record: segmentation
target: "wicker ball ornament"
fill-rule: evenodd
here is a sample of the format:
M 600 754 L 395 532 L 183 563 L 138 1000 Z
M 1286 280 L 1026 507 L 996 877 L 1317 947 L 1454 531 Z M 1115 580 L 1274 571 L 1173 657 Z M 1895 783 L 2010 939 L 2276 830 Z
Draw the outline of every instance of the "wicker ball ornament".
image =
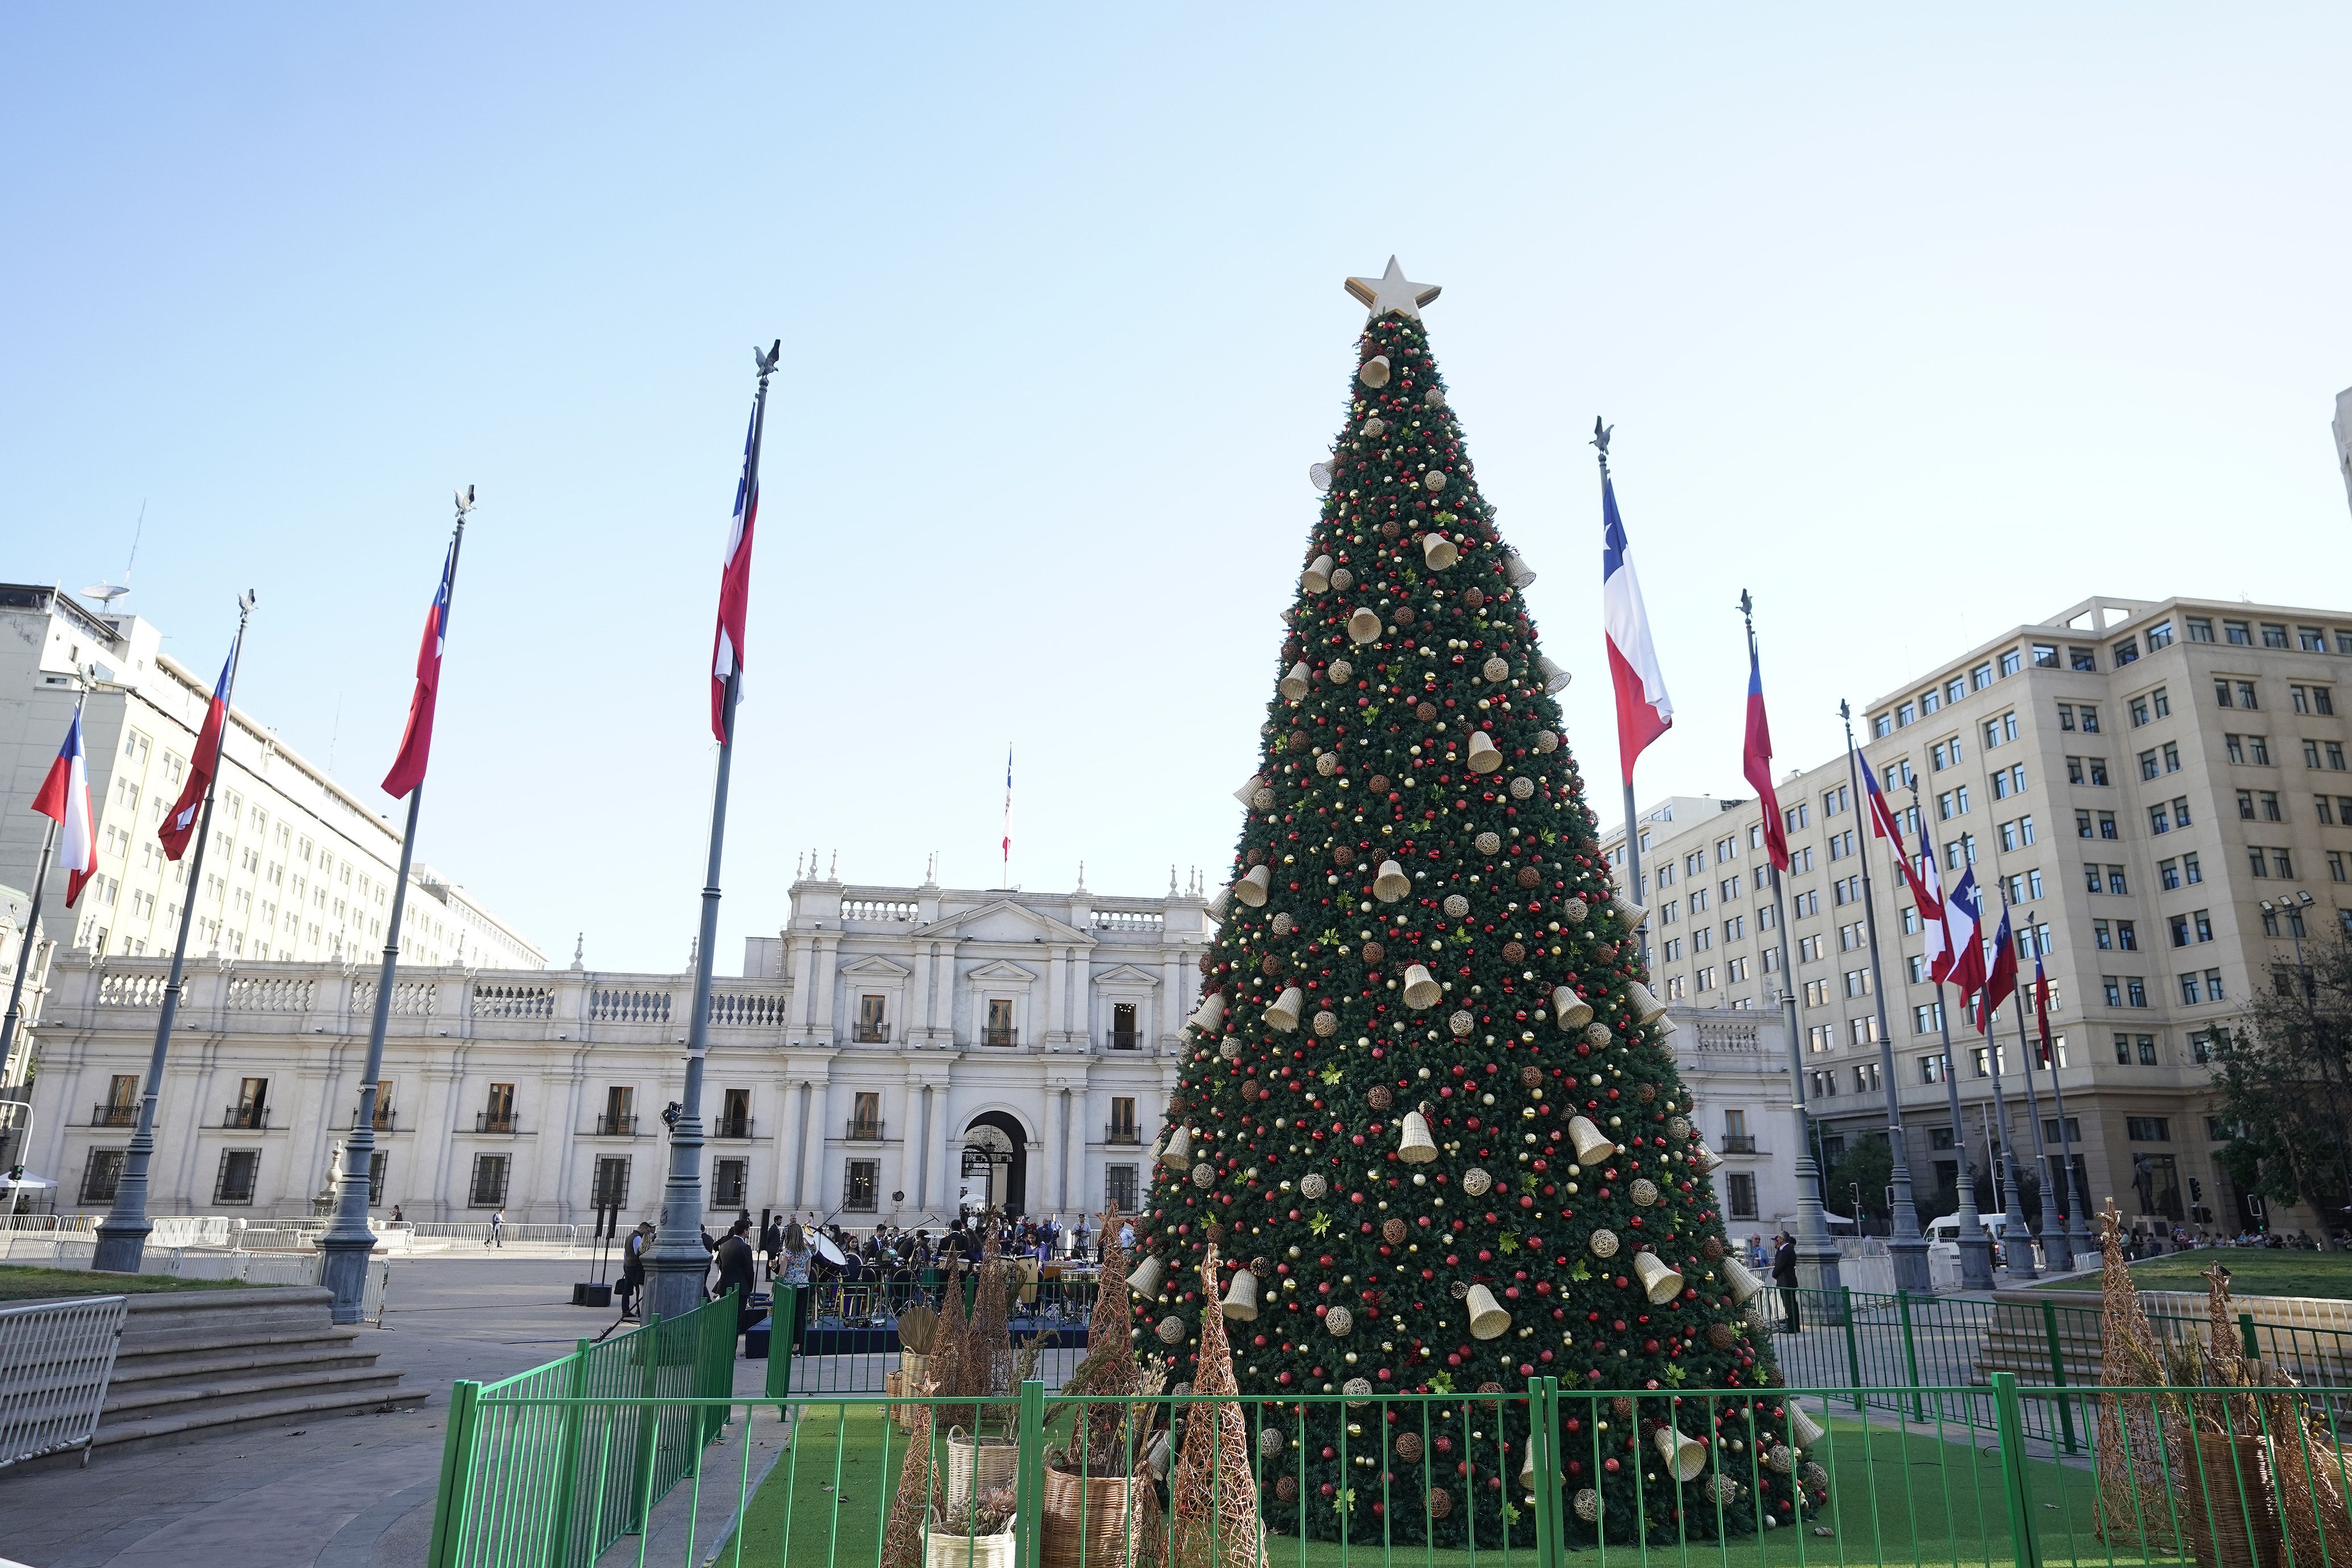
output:
M 1448 919 L 1460 920 L 1468 914 L 1470 907 L 1467 898 L 1459 894 L 1447 895 L 1442 906 Z
M 1525 961 L 1526 950 L 1522 943 L 1514 941 L 1506 943 L 1503 952 L 1506 963 L 1517 963 Z
M 1452 1495 L 1445 1488 L 1430 1488 L 1427 1497 L 1427 1507 L 1430 1517 L 1433 1519 L 1444 1519 L 1450 1516 L 1454 1506 Z
M 1437 710 L 1433 703 L 1424 701 L 1415 705 L 1414 715 L 1417 721 L 1425 723 L 1433 721 L 1437 715 Z
M 1483 1168 L 1473 1167 L 1463 1174 L 1461 1181 L 1462 1189 L 1465 1194 L 1475 1197 L 1483 1195 L 1490 1190 L 1494 1184 L 1492 1176 Z
M 1328 1191 L 1328 1180 L 1319 1173 L 1310 1173 L 1300 1179 L 1300 1190 L 1302 1196 L 1310 1201 L 1321 1200 Z
M 1327 777 L 1335 775 L 1339 768 L 1339 760 L 1336 753 L 1327 752 L 1316 758 L 1316 768 L 1318 774 Z
M 1408 1464 L 1417 1463 L 1422 1458 L 1424 1450 L 1423 1440 L 1419 1434 L 1408 1431 L 1398 1434 L 1393 1446 L 1395 1456 L 1399 1461 Z
M 1657 1203 L 1660 1195 L 1659 1190 L 1655 1184 L 1644 1178 L 1637 1178 L 1629 1186 L 1629 1197 L 1633 1204 L 1639 1206 L 1649 1206 Z
M 1376 795 L 1386 795 L 1391 791 L 1391 782 L 1386 775 L 1376 773 L 1367 783 L 1368 790 Z
M 1488 682 L 1499 682 L 1507 679 L 1509 673 L 1509 666 L 1507 661 L 1497 656 L 1489 658 L 1481 667 L 1481 674 Z
M 1541 1088 L 1546 1078 L 1542 1068 L 1532 1066 L 1522 1068 L 1519 1077 L 1523 1087 L 1530 1089 Z
M 1313 1031 L 1318 1037 L 1329 1037 L 1337 1033 L 1340 1020 L 1337 1015 L 1328 1011 L 1320 1011 L 1315 1016 L 1312 1024 Z
M 1635 1098 L 1640 1103 L 1648 1104 L 1654 1102 L 1657 1092 L 1655 1085 L 1645 1082 L 1639 1085 L 1635 1091 Z
M 1286 1474 L 1279 1477 L 1275 1482 L 1274 1489 L 1276 1500 L 1283 1504 L 1296 1503 L 1298 1496 L 1298 1485 L 1295 1477 Z
M 1372 1385 L 1369 1379 L 1360 1377 L 1348 1379 L 1342 1385 L 1342 1393 L 1349 1397 L 1351 1407 L 1359 1405 L 1368 1401 L 1372 1392 Z
M 1575 1494 L 1572 1506 L 1578 1518 L 1587 1523 L 1598 1522 L 1602 1511 L 1601 1499 L 1596 1489 L 1583 1488 Z
M 1570 924 L 1581 924 L 1589 915 L 1589 906 L 1585 900 L 1580 898 L 1570 898 L 1562 902 L 1559 908 L 1562 920 Z
M 1180 1317 L 1171 1315 L 1164 1318 L 1157 1324 L 1155 1331 L 1158 1337 L 1163 1343 L 1172 1346 L 1181 1342 L 1185 1337 L 1185 1324 Z
M 1585 1039 L 1595 1047 L 1605 1047 L 1614 1039 L 1613 1033 L 1605 1026 L 1596 1021 L 1587 1026 L 1584 1031 Z
M 1700 1249 L 1703 1257 L 1711 1261 L 1720 1259 L 1724 1254 L 1724 1246 L 1718 1237 L 1709 1237 L 1702 1241 Z
M 1449 1016 L 1448 1025 L 1451 1033 L 1458 1037 L 1467 1037 L 1475 1027 L 1475 1019 L 1474 1015 L 1465 1010 L 1454 1013 Z
M 1508 786 L 1509 793 L 1513 798 L 1522 800 L 1529 799 L 1535 792 L 1535 784 L 1532 779 L 1524 775 L 1513 777 Z
M 1328 668 L 1328 676 L 1333 684 L 1345 684 L 1353 679 L 1355 671 L 1351 662 L 1343 658 L 1332 662 Z M 1341 574 L 1335 574 L 1334 587 L 1342 586 L 1335 579 Z
M 1334 1338 L 1346 1338 L 1353 1330 L 1353 1315 L 1346 1307 L 1335 1306 L 1328 1310 L 1325 1319 L 1326 1331 Z
M 1284 1446 L 1284 1435 L 1278 1427 L 1269 1425 L 1261 1428 L 1258 1436 L 1258 1447 L 1260 1456 L 1269 1458 L 1280 1454 Z
M 1391 1216 L 1382 1223 L 1381 1232 L 1383 1241 L 1391 1246 L 1402 1245 L 1408 1234 L 1408 1227 L 1402 1218 Z
M 1589 1238 L 1588 1244 L 1591 1250 L 1596 1257 L 1606 1258 L 1615 1256 L 1619 1249 L 1620 1244 L 1617 1235 L 1611 1229 L 1600 1228 L 1593 1231 Z
M 1535 867 L 1524 866 L 1517 869 L 1516 876 L 1517 884 L 1523 889 L 1530 889 L 1536 887 L 1541 879 L 1541 874 Z
M 1709 1326 L 1706 1331 L 1706 1337 L 1711 1346 L 1717 1351 L 1728 1351 L 1737 1344 L 1738 1338 L 1737 1331 L 1727 1323 L 1717 1322 Z
M 1559 737 L 1554 732 L 1548 730 L 1538 731 L 1535 739 L 1535 749 L 1540 753 L 1548 754 L 1557 749 L 1559 744 Z
M 1367 942 L 1362 945 L 1360 955 L 1367 967 L 1376 968 L 1383 963 L 1386 957 L 1384 945 L 1377 942 Z
M 1479 834 L 1474 840 L 1474 847 L 1477 852 L 1483 855 L 1491 856 L 1498 852 L 1501 846 L 1501 837 L 1490 830 Z
M 1192 1170 L 1191 1178 L 1195 1186 L 1204 1189 L 1213 1186 L 1216 1180 L 1216 1173 L 1213 1164 L 1205 1161 L 1194 1165 Z
M 1375 1084 L 1367 1092 L 1367 1102 L 1375 1110 L 1384 1110 L 1393 1103 L 1393 1092 L 1388 1086 Z
M 1691 1136 L 1692 1126 L 1687 1120 L 1680 1116 L 1670 1117 L 1666 1125 L 1669 1137 L 1676 1141 L 1685 1141 Z

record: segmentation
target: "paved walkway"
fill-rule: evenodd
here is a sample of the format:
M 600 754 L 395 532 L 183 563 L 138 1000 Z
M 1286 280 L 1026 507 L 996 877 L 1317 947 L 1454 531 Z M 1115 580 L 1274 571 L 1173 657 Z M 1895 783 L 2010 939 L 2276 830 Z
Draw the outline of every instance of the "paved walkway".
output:
M 384 1365 L 404 1371 L 399 1414 L 329 1418 L 300 1427 L 263 1428 L 195 1438 L 182 1445 L 94 1458 L 89 1467 L 0 1475 L 0 1555 L 39 1568 L 184 1568 L 191 1563 L 237 1563 L 242 1568 L 412 1568 L 425 1561 L 450 1385 L 455 1379 L 497 1380 L 557 1357 L 612 1323 L 615 1312 L 570 1307 L 570 1284 L 587 1271 L 584 1261 L 462 1254 L 394 1260 L 384 1330 L 369 1335 Z M 738 1362 L 737 1393 L 758 1393 L 763 1384 L 764 1363 Z M 751 1440 L 773 1443 L 774 1432 L 755 1427 Z

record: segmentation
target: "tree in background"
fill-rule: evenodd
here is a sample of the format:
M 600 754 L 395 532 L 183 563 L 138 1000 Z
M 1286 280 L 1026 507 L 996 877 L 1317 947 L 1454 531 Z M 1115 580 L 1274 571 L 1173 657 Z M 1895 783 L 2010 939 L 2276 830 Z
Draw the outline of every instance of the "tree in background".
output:
M 2217 1110 L 2231 1136 L 2216 1152 L 2220 1163 L 2241 1191 L 2285 1204 L 2309 1203 L 2332 1224 L 2341 1226 L 2352 1194 L 2352 943 L 2340 940 L 2300 944 L 2308 964 L 2302 972 L 2280 965 L 2269 988 L 2257 991 L 2240 1026 L 2214 1032 L 2212 1069 L 2221 1101 Z
M 1892 1211 L 1887 1192 L 1893 1171 L 1890 1144 L 1883 1134 L 1864 1135 L 1850 1142 L 1830 1171 L 1826 1184 L 1832 1207 L 1860 1206 L 1853 1215 L 1858 1226 L 1882 1236 L 1888 1233 Z
M 1635 908 L 1617 900 L 1551 693 L 1566 679 L 1541 654 L 1520 591 L 1531 576 L 1495 530 L 1417 312 L 1436 291 L 1406 282 L 1392 262 L 1387 278 L 1349 282 L 1374 312 L 1358 345 L 1345 418 L 1281 644 L 1257 772 L 1239 793 L 1247 809 L 1141 1226 L 1139 1341 L 1189 1382 L 1208 1317 L 1228 1304 L 1240 1392 L 1265 1399 L 1258 1451 L 1269 1522 L 1328 1539 L 1499 1542 L 1528 1425 L 1524 1402 L 1467 1398 L 1424 1419 L 1420 1407 L 1280 1405 L 1285 1394 L 1503 1393 L 1549 1373 L 1574 1390 L 1627 1390 L 1622 1413 L 1580 1403 L 1562 1455 L 1571 1532 L 1674 1539 L 1795 1521 L 1800 1505 L 1789 1456 L 1770 1347 L 1742 1305 L 1748 1284 L 1727 1259 L 1718 1201 L 1644 974 Z M 1679 1431 L 1702 1446 L 1704 1470 L 1678 1484 L 1659 1455 Z M 1213 1245 L 1225 1262 L 1203 1279 Z

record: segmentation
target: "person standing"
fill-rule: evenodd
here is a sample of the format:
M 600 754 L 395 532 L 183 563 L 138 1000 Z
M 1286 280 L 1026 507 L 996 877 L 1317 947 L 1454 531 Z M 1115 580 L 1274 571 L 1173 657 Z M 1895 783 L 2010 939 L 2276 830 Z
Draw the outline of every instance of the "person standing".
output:
M 722 1298 L 730 1292 L 734 1293 L 737 1316 L 736 1334 L 740 1335 L 754 1320 L 750 1300 L 756 1285 L 755 1257 L 749 1235 L 752 1225 L 748 1217 L 739 1217 L 713 1252 L 718 1273 L 717 1293 Z
M 1772 1268 L 1774 1281 L 1780 1290 L 1784 1310 L 1784 1323 L 1781 1331 L 1793 1334 L 1801 1331 L 1801 1319 L 1797 1288 L 1798 1283 L 1797 1255 L 1793 1240 L 1785 1230 L 1778 1234 Z
M 787 1224 L 782 1230 L 780 1269 L 775 1283 L 778 1289 L 793 1291 L 793 1319 L 788 1326 L 790 1346 L 796 1351 L 803 1346 L 807 1321 L 811 1254 L 806 1232 L 797 1219 Z M 771 1355 L 776 1353 L 772 1342 Z
M 782 1249 L 782 1227 L 778 1220 L 772 1217 L 763 1229 L 761 1239 L 761 1250 L 764 1257 L 768 1279 L 772 1283 L 776 1279 L 779 1257 Z
M 637 1316 L 636 1299 L 646 1285 L 645 1250 L 651 1245 L 656 1227 L 649 1222 L 641 1222 L 625 1243 L 623 1273 L 619 1288 L 625 1319 Z
M 504 1219 L 503 1208 L 495 1209 L 490 1220 L 488 1232 L 484 1244 L 486 1247 L 497 1247 L 502 1249 L 503 1245 L 502 1237 Z

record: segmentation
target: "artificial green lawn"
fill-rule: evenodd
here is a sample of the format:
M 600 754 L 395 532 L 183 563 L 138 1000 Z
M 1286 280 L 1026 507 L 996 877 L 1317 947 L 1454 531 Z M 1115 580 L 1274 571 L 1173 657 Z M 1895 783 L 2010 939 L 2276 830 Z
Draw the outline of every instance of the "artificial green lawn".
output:
M 275 1288 L 251 1285 L 244 1281 L 189 1279 L 170 1276 L 116 1273 L 0 1264 L 0 1302 L 177 1291 Z
M 2218 1263 L 2229 1270 L 2233 1295 L 2352 1299 L 2352 1254 L 2244 1248 L 2212 1248 L 2167 1254 L 2130 1265 L 2131 1275 L 2140 1289 L 2202 1292 L 2206 1288 L 2205 1272 Z M 2053 1290 L 2098 1290 L 2101 1277 L 2095 1271 L 2046 1286 Z
M 2001 1468 L 1988 1433 L 1919 1426 L 1908 1433 L 1833 1417 L 1820 1460 L 1832 1473 L 1832 1504 L 1816 1521 L 1761 1536 L 1654 1547 L 1608 1546 L 1580 1552 L 1597 1563 L 1641 1559 L 1743 1568 L 1809 1564 L 2014 1563 Z M 878 1407 L 805 1406 L 793 1445 L 750 1500 L 738 1543 L 730 1541 L 715 1563 L 873 1568 L 906 1436 L 885 1426 Z M 2091 1528 L 2095 1478 L 2088 1468 L 2032 1461 L 2025 1468 L 2033 1494 L 2029 1510 L 2043 1563 L 2110 1566 L 2130 1562 L 2175 1563 L 2180 1556 L 2097 1542 Z M 1328 1568 L 1383 1563 L 1381 1548 L 1276 1536 L 1266 1542 L 1272 1568 Z M 1532 1543 L 1505 1552 L 1398 1546 L 1392 1562 L 1437 1568 L 1513 1567 L 1534 1560 Z

